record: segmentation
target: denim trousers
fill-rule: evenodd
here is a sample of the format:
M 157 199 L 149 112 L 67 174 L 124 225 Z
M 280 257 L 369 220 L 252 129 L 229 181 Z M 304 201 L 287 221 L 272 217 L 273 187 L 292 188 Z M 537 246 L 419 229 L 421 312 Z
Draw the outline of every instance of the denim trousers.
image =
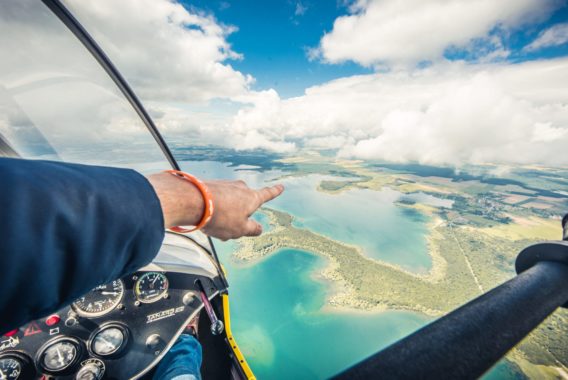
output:
M 153 377 L 154 380 L 201 380 L 200 369 L 202 361 L 202 349 L 198 340 L 191 335 L 182 334 L 178 340 L 160 362 Z

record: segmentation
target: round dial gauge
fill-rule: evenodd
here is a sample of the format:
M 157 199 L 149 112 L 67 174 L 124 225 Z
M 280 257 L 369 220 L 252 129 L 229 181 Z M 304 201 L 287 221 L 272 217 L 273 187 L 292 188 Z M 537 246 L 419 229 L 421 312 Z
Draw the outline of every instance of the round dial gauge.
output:
M 46 371 L 55 372 L 63 371 L 74 363 L 78 356 L 78 347 L 73 341 L 67 340 L 61 340 L 50 345 L 44 350 L 40 357 L 40 364 Z
M 135 293 L 137 298 L 140 302 L 149 303 L 157 301 L 167 293 L 169 285 L 167 277 L 164 274 L 156 272 L 147 272 L 139 278 L 135 285 Z
M 124 286 L 121 280 L 116 280 L 111 283 L 98 286 L 88 293 L 75 301 L 72 305 L 73 309 L 80 315 L 87 317 L 96 317 L 104 315 L 114 309 L 119 304 L 122 299 L 124 291 Z
M 22 371 L 22 363 L 18 359 L 10 357 L 6 357 L 4 358 L 0 358 L 0 379 L 5 380 L 3 379 L 10 380 L 14 380 L 19 378 Z
M 100 356 L 108 356 L 118 352 L 125 342 L 125 335 L 124 331 L 120 328 L 115 326 L 111 326 L 103 329 L 96 334 L 93 339 L 91 343 L 91 350 L 96 354 Z

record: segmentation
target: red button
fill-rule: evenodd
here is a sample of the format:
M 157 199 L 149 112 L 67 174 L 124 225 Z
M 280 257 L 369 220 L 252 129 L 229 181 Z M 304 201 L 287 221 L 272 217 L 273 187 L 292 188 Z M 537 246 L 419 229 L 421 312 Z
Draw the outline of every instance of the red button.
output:
M 60 322 L 61 318 L 57 315 L 54 314 L 47 318 L 45 322 L 47 326 L 52 326 Z
M 19 329 L 16 329 L 12 330 L 4 334 L 4 336 L 9 337 L 16 335 L 18 333 Z

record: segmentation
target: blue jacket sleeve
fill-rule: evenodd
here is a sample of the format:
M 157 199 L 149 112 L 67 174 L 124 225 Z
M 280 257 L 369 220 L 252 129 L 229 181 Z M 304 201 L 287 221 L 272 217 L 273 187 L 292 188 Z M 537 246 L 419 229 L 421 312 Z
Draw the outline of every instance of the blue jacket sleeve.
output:
M 0 158 L 0 289 L 0 334 L 18 327 L 31 320 L 45 316 L 68 304 L 97 285 L 108 282 L 134 271 L 150 262 L 158 252 L 164 236 L 163 216 L 159 200 L 149 182 L 140 174 L 132 170 L 40 161 Z

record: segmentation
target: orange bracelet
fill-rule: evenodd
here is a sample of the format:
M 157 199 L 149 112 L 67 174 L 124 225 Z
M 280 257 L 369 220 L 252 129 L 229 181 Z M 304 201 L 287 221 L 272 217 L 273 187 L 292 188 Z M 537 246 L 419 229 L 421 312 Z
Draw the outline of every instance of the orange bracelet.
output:
M 187 229 L 179 226 L 175 227 L 171 227 L 170 230 L 180 233 L 187 233 L 199 230 L 205 226 L 211 219 L 213 215 L 214 210 L 214 206 L 212 194 L 204 183 L 195 177 L 189 174 L 182 171 L 174 170 L 167 170 L 166 172 L 170 173 L 175 176 L 184 179 L 188 181 L 197 187 L 201 194 L 203 198 L 205 206 L 203 216 L 201 220 L 195 227 L 191 229 Z

